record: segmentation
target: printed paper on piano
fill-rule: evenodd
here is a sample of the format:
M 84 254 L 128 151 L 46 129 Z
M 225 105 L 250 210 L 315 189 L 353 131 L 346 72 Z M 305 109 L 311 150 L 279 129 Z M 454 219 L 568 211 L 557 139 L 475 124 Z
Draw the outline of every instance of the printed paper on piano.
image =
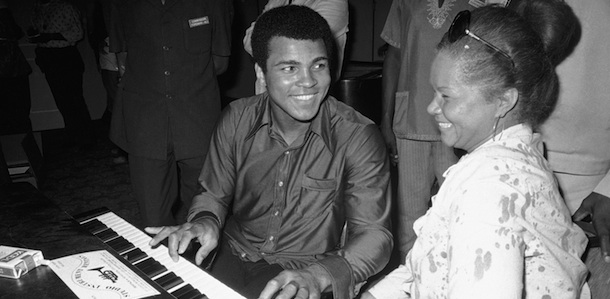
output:
M 108 299 L 115 298 L 134 299 L 147 297 L 159 294 L 160 293 L 114 256 L 105 250 L 101 250 L 72 255 L 52 260 L 49 266 L 62 280 L 79 298 Z

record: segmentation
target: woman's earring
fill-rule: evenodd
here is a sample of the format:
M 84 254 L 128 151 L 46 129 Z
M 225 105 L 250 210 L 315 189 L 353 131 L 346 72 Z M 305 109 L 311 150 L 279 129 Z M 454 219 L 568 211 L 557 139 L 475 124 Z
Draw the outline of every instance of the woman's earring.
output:
M 497 117 L 495 122 L 494 123 L 492 130 L 493 131 L 493 135 L 492 140 L 495 141 L 495 137 L 497 133 L 496 132 L 497 126 L 501 117 Z

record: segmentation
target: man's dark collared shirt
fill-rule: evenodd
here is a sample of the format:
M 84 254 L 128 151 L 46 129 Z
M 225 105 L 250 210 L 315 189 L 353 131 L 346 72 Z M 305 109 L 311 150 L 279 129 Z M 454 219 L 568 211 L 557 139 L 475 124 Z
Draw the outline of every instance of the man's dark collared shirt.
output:
M 200 179 L 203 192 L 195 197 L 189 219 L 204 211 L 212 212 L 220 219 L 230 243 L 243 260 L 256 261 L 263 259 L 270 263 L 277 263 L 288 269 L 302 268 L 312 263 L 318 263 L 332 275 L 335 298 L 345 298 L 353 289 L 354 284 L 365 280 L 382 269 L 388 261 L 393 244 L 390 229 L 390 212 L 389 169 L 384 142 L 375 124 L 348 106 L 331 97 L 325 100 L 302 141 L 288 146 L 274 128 L 269 107 L 268 93 L 234 101 L 223 113 L 213 136 L 210 149 Z M 347 222 L 347 242 L 340 249 L 343 224 Z M 224 223 L 226 216 L 232 213 L 231 217 Z

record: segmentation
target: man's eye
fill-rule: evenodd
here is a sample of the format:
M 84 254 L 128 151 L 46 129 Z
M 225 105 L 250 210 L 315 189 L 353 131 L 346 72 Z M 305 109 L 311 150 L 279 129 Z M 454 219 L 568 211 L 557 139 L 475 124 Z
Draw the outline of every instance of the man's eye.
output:
M 314 69 L 320 69 L 318 70 L 324 69 L 328 66 L 327 65 L 326 63 L 319 63 L 315 65 L 314 64 Z
M 287 67 L 283 67 L 282 70 L 284 72 L 292 72 L 297 69 L 293 66 L 285 66 Z

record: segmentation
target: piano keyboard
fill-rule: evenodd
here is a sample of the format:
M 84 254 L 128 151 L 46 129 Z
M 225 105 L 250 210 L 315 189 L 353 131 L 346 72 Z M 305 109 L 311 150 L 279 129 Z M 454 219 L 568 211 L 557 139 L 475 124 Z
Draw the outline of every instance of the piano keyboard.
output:
M 147 245 L 152 238 L 142 231 L 107 209 L 100 209 L 74 217 L 82 226 L 107 244 L 126 260 L 144 273 L 153 281 L 158 284 L 171 295 L 179 299 L 207 298 L 212 299 L 245 299 L 245 298 L 191 262 L 181 257 L 178 262 L 174 262 L 170 257 L 166 246 L 161 244 L 157 247 L 153 248 Z

